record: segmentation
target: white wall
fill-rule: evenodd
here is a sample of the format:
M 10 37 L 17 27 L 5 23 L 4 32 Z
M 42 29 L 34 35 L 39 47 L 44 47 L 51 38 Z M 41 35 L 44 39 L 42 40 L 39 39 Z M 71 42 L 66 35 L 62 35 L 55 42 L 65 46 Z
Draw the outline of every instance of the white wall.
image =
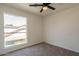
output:
M 27 12 L 24 12 L 18 9 L 13 8 L 4 6 L 0 6 L 0 54 L 6 53 L 10 51 L 12 51 L 20 48 L 29 46 L 35 44 L 39 43 L 43 41 L 42 36 L 42 17 L 37 15 L 32 14 Z M 4 23 L 3 14 L 2 16 L 3 12 L 11 13 L 12 14 L 16 14 L 17 15 L 26 17 L 27 19 L 28 26 L 26 27 L 28 27 L 27 31 L 28 29 L 27 37 L 28 35 L 27 41 L 28 39 L 28 43 L 21 45 L 15 46 L 8 48 L 5 49 L 3 46 L 4 46 L 4 36 L 3 32 L 4 34 L 3 28 L 4 30 L 3 25 L 4 27 Z
M 65 10 L 62 11 L 53 15 L 48 16 L 44 18 L 43 23 L 44 21 L 44 31 L 43 29 L 44 32 L 44 36 L 43 34 L 44 38 L 43 36 L 45 42 L 47 42 L 47 43 L 61 47 L 72 50 L 72 51 L 79 52 L 79 6 L 77 7 L 76 7 Z
M 64 10 L 61 12 L 57 13 L 54 15 L 47 16 L 42 19 L 42 17 L 34 14 L 22 11 L 18 9 L 12 8 L 10 7 L 0 6 L 0 54 L 6 53 L 10 51 L 25 47 L 39 43 L 44 41 L 50 44 L 56 45 L 64 48 L 69 49 L 74 51 L 79 52 L 79 46 L 78 48 L 79 42 L 79 25 L 78 27 L 79 23 L 79 7 L 69 8 L 71 9 Z M 28 38 L 28 43 L 26 44 L 15 46 L 10 48 L 6 48 L 6 49 L 3 47 L 4 43 L 3 45 L 4 41 L 4 37 L 3 32 L 4 34 L 3 27 L 4 23 L 3 19 L 3 15 L 2 15 L 4 11 L 8 13 L 14 14 L 22 16 L 27 17 L 28 25 L 28 34 L 27 32 L 28 37 L 27 40 Z

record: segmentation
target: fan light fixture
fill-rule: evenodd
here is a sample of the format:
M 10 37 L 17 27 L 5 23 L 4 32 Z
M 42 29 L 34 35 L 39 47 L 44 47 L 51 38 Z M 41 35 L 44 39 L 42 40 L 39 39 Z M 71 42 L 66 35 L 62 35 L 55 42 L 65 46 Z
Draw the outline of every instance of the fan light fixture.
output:
M 40 13 L 44 12 L 42 11 L 44 10 L 45 12 L 48 8 L 53 10 L 57 9 L 49 5 L 52 3 L 41 3 L 43 4 L 38 4 L 28 5 L 31 6 L 42 6 L 41 10 L 40 8 Z
M 48 8 L 47 6 L 44 6 L 43 9 L 44 10 L 46 11 Z

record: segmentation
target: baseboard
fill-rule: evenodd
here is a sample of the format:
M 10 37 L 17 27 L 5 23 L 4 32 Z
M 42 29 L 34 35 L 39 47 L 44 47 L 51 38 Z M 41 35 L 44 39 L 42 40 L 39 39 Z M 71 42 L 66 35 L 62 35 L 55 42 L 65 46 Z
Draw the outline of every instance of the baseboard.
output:
M 30 44 L 30 45 L 19 48 L 8 52 L 0 54 L 0 56 L 2 56 L 8 53 L 12 53 L 12 52 L 20 50 L 26 48 L 39 44 L 43 43 L 45 42 L 36 42 L 38 43 Z
M 78 51 L 75 51 L 71 49 L 65 48 L 59 45 L 55 44 L 45 41 L 46 44 L 47 42 L 47 44 L 55 46 L 61 48 L 71 51 L 77 53 L 79 53 Z

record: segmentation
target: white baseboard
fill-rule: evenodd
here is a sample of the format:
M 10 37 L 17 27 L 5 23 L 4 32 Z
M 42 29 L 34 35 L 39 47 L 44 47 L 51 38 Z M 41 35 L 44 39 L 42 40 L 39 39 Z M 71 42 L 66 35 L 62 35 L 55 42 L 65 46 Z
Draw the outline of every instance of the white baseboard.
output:
M 0 55 L 3 55 L 11 52 L 17 50 L 28 47 L 34 45 L 41 43 L 43 42 L 42 41 L 38 42 L 30 44 L 24 44 L 18 47 L 16 46 L 14 50 L 14 47 L 11 47 L 11 49 L 9 48 L 5 49 L 1 54 L 0 52 Z M 13 48 L 13 49 L 12 50 L 12 48 Z
M 56 44 L 46 41 L 44 42 L 47 43 L 51 45 L 58 46 L 58 47 L 66 49 L 74 52 L 79 53 L 79 51 L 68 48 L 64 47 L 60 45 Z

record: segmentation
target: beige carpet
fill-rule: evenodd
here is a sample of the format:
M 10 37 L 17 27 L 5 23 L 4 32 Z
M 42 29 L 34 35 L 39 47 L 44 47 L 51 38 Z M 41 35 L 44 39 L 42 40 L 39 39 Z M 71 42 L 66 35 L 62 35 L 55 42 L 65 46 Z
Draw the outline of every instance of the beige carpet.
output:
M 30 47 L 19 50 L 8 53 L 3 56 L 79 56 L 79 53 L 73 52 L 62 48 L 51 45 L 50 45 L 46 43 L 39 43 L 41 44 L 34 45 Z

